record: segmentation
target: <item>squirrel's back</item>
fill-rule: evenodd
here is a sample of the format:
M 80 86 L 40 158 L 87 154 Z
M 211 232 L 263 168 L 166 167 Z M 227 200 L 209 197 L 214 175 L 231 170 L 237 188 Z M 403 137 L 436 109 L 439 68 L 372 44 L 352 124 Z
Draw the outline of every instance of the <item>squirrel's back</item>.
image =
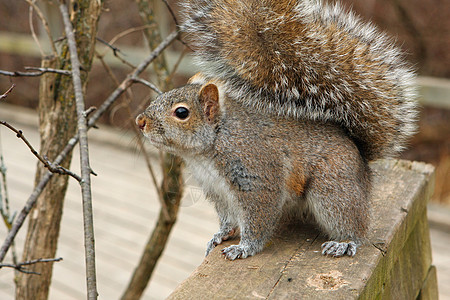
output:
M 356 142 L 366 158 L 371 159 L 393 156 L 400 151 L 409 137 L 415 132 L 416 106 L 416 92 L 413 81 L 415 74 L 405 62 L 401 51 L 395 46 L 393 41 L 370 24 L 364 23 L 352 13 L 346 12 L 337 4 L 330 5 L 318 0 L 184 0 L 185 21 L 182 28 L 195 51 L 206 79 L 221 80 L 228 95 L 246 105 L 268 113 L 335 122 L 343 126 Z

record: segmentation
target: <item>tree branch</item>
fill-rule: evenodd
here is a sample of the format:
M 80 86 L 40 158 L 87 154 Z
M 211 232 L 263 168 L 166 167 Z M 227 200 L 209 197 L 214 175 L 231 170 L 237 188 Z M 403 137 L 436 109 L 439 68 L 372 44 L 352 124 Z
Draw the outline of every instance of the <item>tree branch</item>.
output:
M 112 38 L 108 43 L 108 45 L 112 45 L 113 44 L 118 40 L 123 37 L 131 33 L 138 31 L 142 31 L 142 30 L 154 27 L 155 26 L 148 25 L 144 25 L 142 26 L 141 26 L 130 28 L 124 31 L 119 33 Z
M 53 54 L 56 58 L 57 52 L 56 47 L 52 39 L 51 33 L 50 30 L 49 25 L 44 15 L 38 6 L 36 5 L 35 0 L 24 0 L 30 5 L 29 18 L 30 26 L 33 38 L 34 38 L 41 52 L 41 55 L 44 56 L 44 53 L 37 37 L 34 30 L 32 19 L 32 13 L 34 8 L 35 13 L 36 12 L 44 27 L 50 43 Z
M 12 84 L 10 88 L 4 93 L 0 95 L 0 100 L 5 98 L 7 97 L 9 93 L 11 93 L 15 86 L 15 84 Z
M 179 24 L 173 11 L 171 7 L 167 1 L 168 0 L 162 0 L 171 15 L 173 20 L 177 27 L 179 26 Z
M 80 71 L 81 67 L 77 51 L 77 47 L 72 25 L 70 21 L 67 7 L 63 1 L 59 6 L 63 20 L 70 53 L 70 58 L 72 69 L 72 76 L 76 105 L 78 120 L 77 124 L 80 147 L 80 156 L 81 176 L 82 180 L 80 182 L 82 192 L 85 247 L 86 271 L 87 289 L 88 299 L 97 299 L 97 288 L 95 257 L 95 247 L 91 185 L 90 176 L 92 171 L 89 162 L 88 139 L 87 135 L 88 127 L 85 112 L 85 108 L 82 84 Z
M 132 77 L 131 80 L 133 80 L 135 82 L 140 83 L 148 87 L 154 91 L 159 95 L 162 94 L 162 91 L 161 91 L 152 83 L 148 81 L 138 77 Z
M 30 67 L 25 67 L 25 69 L 32 70 L 36 70 L 39 72 L 26 72 L 14 71 L 12 72 L 8 71 L 0 70 L 0 75 L 3 75 L 13 77 L 27 76 L 28 77 L 36 77 L 41 76 L 46 73 L 55 73 L 63 75 L 71 75 L 71 71 L 56 69 L 50 68 Z
M 135 123 L 134 119 L 131 118 L 132 114 L 130 110 L 129 105 L 126 105 L 127 111 L 130 117 L 131 126 L 134 131 L 140 148 L 144 154 L 144 158 L 146 162 L 147 168 L 149 171 L 152 181 L 157 192 L 159 201 L 160 201 L 161 207 L 163 211 L 163 216 L 168 219 L 170 217 L 168 213 L 167 206 L 165 202 L 163 197 L 163 193 L 160 187 L 158 186 L 155 174 L 151 165 L 149 156 L 146 151 L 144 146 L 144 142 L 142 140 L 142 136 L 140 132 Z M 102 57 L 99 57 L 106 71 L 114 83 L 118 86 L 119 82 L 109 67 L 104 61 Z M 135 82 L 139 82 L 135 79 L 137 78 L 129 77 Z M 131 101 L 130 97 L 131 96 L 127 95 L 128 100 Z M 155 87 L 160 94 L 161 92 Z
M 74 178 L 79 182 L 81 181 L 81 177 L 67 169 L 59 165 L 55 165 L 50 162 L 47 157 L 43 156 L 42 156 L 36 151 L 23 134 L 22 130 L 19 130 L 14 127 L 5 121 L 0 121 L 0 125 L 3 125 L 11 130 L 16 133 L 16 136 L 22 140 L 28 147 L 32 153 L 32 154 L 38 158 L 50 172 L 59 174 L 64 175 L 68 175 Z
M 4 267 L 14 268 L 18 271 L 23 273 L 28 274 L 40 275 L 40 273 L 26 270 L 24 267 L 30 265 L 38 263 L 57 262 L 58 262 L 64 259 L 60 257 L 58 258 L 46 259 L 42 259 L 42 258 L 29 261 L 27 261 L 15 264 L 0 263 L 0 269 Z
M 113 51 L 113 55 L 118 59 L 124 64 L 132 68 L 136 68 L 135 67 L 132 63 L 129 62 L 119 55 L 119 54 L 123 52 L 118 48 L 109 43 L 98 37 L 96 39 L 100 42 L 105 45 Z M 106 52 L 102 54 L 101 54 L 97 52 L 97 57 L 102 58 L 104 57 Z
M 34 6 L 30 5 L 29 10 L 29 24 L 32 37 L 37 45 L 39 49 L 42 58 L 43 56 L 44 58 L 45 54 L 38 38 L 36 34 L 34 29 L 33 18 L 33 7 Z
M 0 147 L 0 171 L 1 175 L 0 192 L 0 212 L 2 216 L 5 225 L 9 231 L 11 228 L 15 217 L 17 212 L 15 211 L 11 214 L 9 203 L 9 195 L 7 181 L 7 168 L 4 161 L 3 154 L 3 149 L 1 144 Z M 14 242 L 11 246 L 11 254 L 13 263 L 16 264 L 17 262 L 17 254 Z M 11 90 L 14 86 L 9 89 Z
M 145 60 L 141 62 L 138 66 L 111 94 L 97 110 L 93 113 L 91 118 L 89 118 L 88 123 L 89 128 L 93 127 L 97 121 L 111 106 L 122 94 L 128 87 L 132 85 L 132 81 L 130 78 L 140 75 L 159 54 L 173 42 L 179 36 L 179 32 L 175 31 L 168 35 L 165 39 Z M 0 263 L 4 260 L 6 254 L 12 242 L 25 221 L 26 218 L 41 192 L 53 175 L 51 172 L 47 172 L 38 183 L 19 214 L 0 249 Z M 64 160 L 78 142 L 78 134 L 70 139 L 63 151 L 61 151 L 52 164 L 59 165 Z

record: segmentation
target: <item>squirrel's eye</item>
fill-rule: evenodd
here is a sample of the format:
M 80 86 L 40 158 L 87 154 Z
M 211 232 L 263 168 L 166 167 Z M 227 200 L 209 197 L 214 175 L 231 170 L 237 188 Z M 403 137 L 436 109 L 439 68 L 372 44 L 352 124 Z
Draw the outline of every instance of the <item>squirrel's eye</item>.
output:
M 181 120 L 182 120 L 186 119 L 189 115 L 189 110 L 185 107 L 178 107 L 174 112 L 175 116 Z

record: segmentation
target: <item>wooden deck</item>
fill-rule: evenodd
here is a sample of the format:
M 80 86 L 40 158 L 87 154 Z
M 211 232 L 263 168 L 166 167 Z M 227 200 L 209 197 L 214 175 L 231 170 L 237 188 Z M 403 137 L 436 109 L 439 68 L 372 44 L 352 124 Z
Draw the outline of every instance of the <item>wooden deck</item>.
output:
M 155 222 L 159 207 L 143 158 L 134 149 L 132 137 L 125 133 L 102 128 L 90 134 L 90 153 L 91 165 L 98 176 L 92 179 L 98 283 L 99 299 L 119 299 L 127 284 L 131 273 L 138 260 Z M 163 299 L 200 264 L 203 258 L 206 243 L 217 228 L 216 216 L 211 207 L 202 197 L 198 190 L 186 174 L 188 188 L 180 212 L 178 220 L 162 258 L 142 299 Z M 85 299 L 84 257 L 80 190 L 77 183 L 71 180 L 66 200 L 57 256 L 64 257 L 63 262 L 55 263 L 50 299 Z M 30 194 L 33 185 L 36 160 L 26 147 L 13 133 L 2 127 L 0 130 L 3 153 L 8 170 L 8 180 L 11 206 L 13 210 L 19 210 Z M 445 226 L 436 226 L 432 225 L 431 235 L 433 251 L 433 263 L 437 265 L 440 299 L 450 299 L 450 252 L 447 248 L 450 243 L 450 233 Z M 22 129 L 27 138 L 38 148 L 39 140 L 35 127 L 36 119 L 35 114 L 0 103 L 0 119 L 8 121 L 15 126 Z M 13 270 L 5 268 L 0 270 L 0 299 L 14 299 Z M 20 256 L 26 228 L 22 228 L 17 247 Z M 74 155 L 72 170 L 78 171 L 78 156 Z M 0 243 L 5 235 L 5 227 L 0 225 Z M 10 261 L 10 256 L 5 260 Z

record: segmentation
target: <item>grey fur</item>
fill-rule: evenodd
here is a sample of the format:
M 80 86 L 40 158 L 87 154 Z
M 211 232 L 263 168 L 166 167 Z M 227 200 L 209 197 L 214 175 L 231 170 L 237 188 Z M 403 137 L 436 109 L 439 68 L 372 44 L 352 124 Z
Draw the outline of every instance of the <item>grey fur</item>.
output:
M 295 216 L 309 215 L 332 240 L 324 253 L 338 257 L 343 253 L 354 255 L 357 244 L 363 242 L 367 228 L 371 173 L 366 161 L 362 156 L 353 142 L 339 126 L 321 122 L 294 120 L 265 115 L 260 112 L 247 111 L 244 106 L 225 96 L 220 102 L 220 113 L 213 116 L 212 122 L 207 121 L 209 115 L 204 115 L 202 102 L 199 95 L 200 85 L 192 84 L 171 91 L 158 97 L 138 118 L 138 123 L 145 134 L 155 146 L 181 156 L 194 177 L 202 186 L 209 200 L 214 204 L 220 220 L 220 228 L 207 245 L 207 254 L 218 244 L 239 232 L 241 239 L 239 244 L 225 248 L 222 252 L 229 259 L 245 258 L 260 252 L 283 220 Z M 190 109 L 190 119 L 177 121 L 171 112 L 181 103 Z

